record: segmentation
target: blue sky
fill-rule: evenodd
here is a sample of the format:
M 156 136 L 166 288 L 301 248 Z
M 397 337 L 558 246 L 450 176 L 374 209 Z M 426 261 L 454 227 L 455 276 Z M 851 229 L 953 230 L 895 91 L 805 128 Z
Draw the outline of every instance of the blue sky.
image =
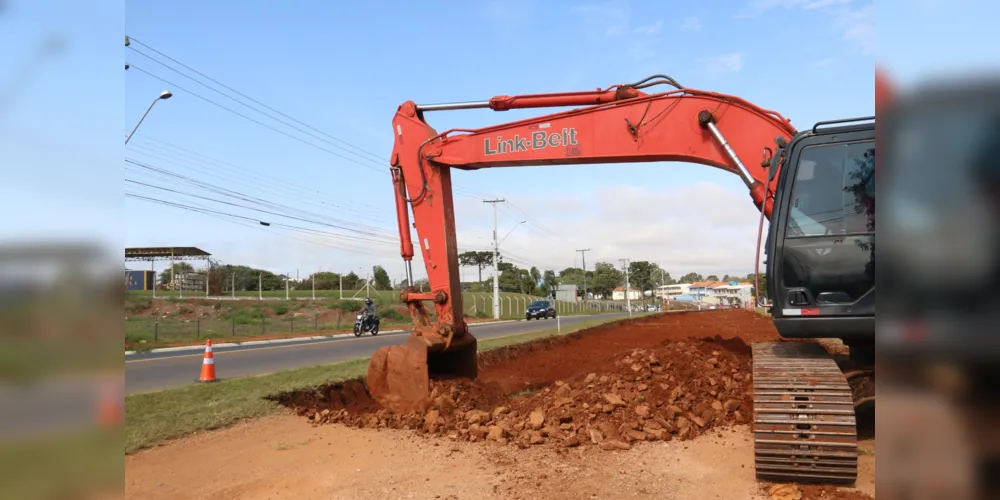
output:
M 27 204 L 44 196 L 53 201 L 28 212 L 5 230 L 12 235 L 45 235 L 72 230 L 106 242 L 128 245 L 199 245 L 226 262 L 246 263 L 280 272 L 357 269 L 378 262 L 399 276 L 391 186 L 380 170 L 391 147 L 390 124 L 395 108 L 406 99 L 426 103 L 486 99 L 494 95 L 592 89 L 666 72 L 687 86 L 734 94 L 786 115 L 801 129 L 821 119 L 869 114 L 873 111 L 872 70 L 876 49 L 901 81 L 911 81 L 941 68 L 990 63 L 989 42 L 956 53 L 941 41 L 997 36 L 978 26 L 991 16 L 968 14 L 988 3 L 959 0 L 940 5 L 926 0 L 875 3 L 856 0 L 741 0 L 695 3 L 554 1 L 366 3 L 309 1 L 243 3 L 236 9 L 223 2 L 126 2 L 123 16 L 120 2 L 24 2 L 12 1 L 0 32 L 12 60 L 27 60 L 46 30 L 67 35 L 70 50 L 42 65 L 0 117 L 8 159 L 25 165 L 10 181 L 23 185 L 10 200 Z M 757 215 L 736 176 L 684 163 L 512 169 L 456 173 L 460 247 L 487 249 L 493 216 L 481 198 L 497 196 L 510 200 L 500 213 L 500 234 L 527 218 L 500 247 L 517 263 L 560 268 L 579 263 L 574 248 L 591 248 L 586 262 L 623 258 L 656 260 L 673 273 L 742 273 L 752 270 Z M 132 199 L 110 205 L 120 194 L 120 151 L 113 148 L 160 91 L 170 88 L 175 97 L 157 104 L 126 151 L 127 158 L 352 225 L 381 235 L 382 245 L 354 243 L 345 251 L 343 240 L 276 229 L 270 231 Z M 122 46 L 124 33 L 323 133 L 323 142 L 270 120 Z M 437 129 L 485 126 L 543 113 L 533 110 L 502 113 L 471 111 L 433 114 L 429 119 Z M 276 221 L 283 219 L 130 184 L 130 192 Z M 246 120 L 191 95 L 191 91 L 355 161 L 349 161 Z M 126 178 L 218 198 L 129 164 Z M 334 142 L 364 149 L 365 160 L 332 146 Z M 285 219 L 284 223 L 334 232 L 342 231 Z M 136 67 L 123 72 L 121 56 Z M 169 85 L 135 68 L 169 79 Z M 929 36 L 909 36 L 916 26 Z M 137 49 L 169 63 L 141 45 Z
M 169 63 L 146 47 L 152 47 L 301 122 L 385 159 L 391 148 L 390 121 L 397 105 L 409 99 L 425 103 L 487 99 L 493 95 L 588 89 L 636 80 L 653 73 L 669 73 L 685 85 L 735 94 L 789 116 L 801 127 L 827 117 L 870 114 L 873 107 L 872 86 L 873 36 L 864 5 L 797 6 L 792 8 L 735 2 L 679 8 L 663 2 L 509 2 L 396 3 L 391 9 L 373 9 L 370 4 L 322 2 L 257 2 L 235 10 L 216 2 L 176 2 L 167 11 L 145 2 L 127 3 L 125 32 L 147 45 L 134 48 Z M 737 178 L 703 167 L 673 163 L 495 170 L 457 173 L 460 243 L 463 248 L 488 249 L 492 218 L 483 196 L 507 198 L 500 212 L 500 233 L 527 219 L 504 243 L 504 250 L 518 263 L 562 268 L 575 264 L 575 248 L 592 248 L 588 260 L 645 259 L 659 261 L 671 272 L 725 273 L 750 271 L 757 216 Z M 330 216 L 357 221 L 394 235 L 391 188 L 378 160 L 365 160 L 295 131 L 290 133 L 365 164 L 349 161 L 260 126 L 176 88 L 180 87 L 273 124 L 225 97 L 204 88 L 128 48 L 124 57 L 135 67 L 126 72 L 126 117 L 138 118 L 161 89 L 172 88 L 176 97 L 158 104 L 127 151 L 130 158 L 181 172 L 186 167 L 168 162 L 149 136 L 274 179 L 251 183 L 262 198 L 322 212 L 321 203 L 337 203 Z M 328 247 L 341 245 L 326 238 L 293 233 L 299 240 L 194 214 L 130 199 L 125 201 L 129 245 L 189 243 L 201 245 L 224 260 L 284 269 L 360 267 L 372 259 L 360 252 L 375 252 L 380 264 L 399 269 L 396 244 L 350 244 L 357 253 Z M 428 118 L 436 128 L 479 127 L 540 113 L 532 110 L 503 113 L 473 111 L 433 114 Z M 665 211 L 691 210 L 708 223 L 721 212 L 734 222 L 692 233 L 688 227 L 658 225 L 647 209 L 651 203 Z M 183 198 L 142 186 L 127 186 L 131 192 L 173 200 Z M 127 168 L 126 177 L 164 186 L 140 168 Z M 777 71 L 776 46 L 785 46 L 785 71 Z M 770 23 L 794 27 L 779 34 L 760 29 Z M 166 83 L 136 69 L 140 68 L 172 82 Z M 809 44 L 787 44 L 792 39 L 810 39 Z M 855 26 L 841 24 L 852 15 Z

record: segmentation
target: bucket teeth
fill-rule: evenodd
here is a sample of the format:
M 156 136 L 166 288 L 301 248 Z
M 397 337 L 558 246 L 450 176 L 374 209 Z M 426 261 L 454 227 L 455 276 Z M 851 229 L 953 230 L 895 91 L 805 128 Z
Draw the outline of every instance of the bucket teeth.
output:
M 756 343 L 753 347 L 753 386 L 755 469 L 758 480 L 782 482 L 853 484 L 857 477 L 857 447 L 856 420 L 851 388 L 835 361 L 821 345 L 811 342 Z

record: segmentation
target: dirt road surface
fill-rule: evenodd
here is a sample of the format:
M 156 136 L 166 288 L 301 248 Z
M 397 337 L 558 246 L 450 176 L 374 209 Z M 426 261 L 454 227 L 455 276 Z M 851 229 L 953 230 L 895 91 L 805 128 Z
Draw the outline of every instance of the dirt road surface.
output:
M 594 447 L 580 447 L 558 456 L 543 448 L 520 449 L 494 443 L 453 442 L 437 437 L 420 438 L 407 431 L 391 430 L 353 429 L 338 425 L 313 426 L 294 415 L 268 418 L 182 440 L 126 457 L 126 494 L 128 498 L 158 499 L 399 499 L 718 499 L 767 499 L 766 487 L 755 482 L 751 460 L 753 449 L 749 431 L 745 426 L 727 429 L 689 441 L 642 443 L 627 451 L 606 452 Z M 874 495 L 874 456 L 862 456 L 858 489 Z

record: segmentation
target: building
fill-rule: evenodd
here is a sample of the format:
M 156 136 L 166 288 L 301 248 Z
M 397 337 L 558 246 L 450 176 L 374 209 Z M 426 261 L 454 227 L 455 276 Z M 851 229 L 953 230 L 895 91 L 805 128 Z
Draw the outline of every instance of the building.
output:
M 709 297 L 712 303 L 720 305 L 744 305 L 753 303 L 753 285 L 749 283 L 745 283 L 733 281 L 728 283 L 724 282 L 718 283 L 709 286 L 712 291 Z
M 613 290 L 612 296 L 612 300 L 619 301 L 626 301 L 625 291 L 625 287 L 618 287 Z M 635 301 L 640 300 L 642 291 L 630 288 L 628 292 L 629 300 Z
M 691 285 L 683 283 L 678 284 L 658 286 L 654 292 L 656 297 L 662 300 L 674 300 L 676 297 L 687 294 Z
M 578 285 L 572 284 L 559 284 L 554 287 L 555 301 L 576 302 L 578 299 Z

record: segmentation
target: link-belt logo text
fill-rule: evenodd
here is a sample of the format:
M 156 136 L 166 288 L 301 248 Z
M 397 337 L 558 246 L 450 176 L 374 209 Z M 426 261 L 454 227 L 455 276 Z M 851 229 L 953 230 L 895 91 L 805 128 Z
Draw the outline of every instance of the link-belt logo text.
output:
M 484 138 L 485 156 L 503 154 L 525 152 L 529 150 L 538 150 L 566 146 L 578 146 L 576 128 L 564 128 L 559 132 L 549 132 L 542 130 L 532 132 L 530 137 L 522 137 L 518 134 L 506 140 L 499 136 L 495 138 Z

